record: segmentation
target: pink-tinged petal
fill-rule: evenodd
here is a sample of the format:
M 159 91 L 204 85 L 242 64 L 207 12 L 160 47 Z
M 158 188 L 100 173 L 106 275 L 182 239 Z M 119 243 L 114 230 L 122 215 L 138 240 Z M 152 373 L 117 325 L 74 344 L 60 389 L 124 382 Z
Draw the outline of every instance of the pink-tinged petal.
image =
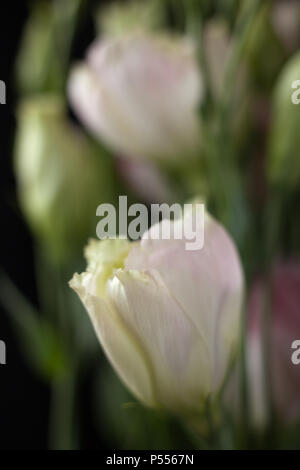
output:
M 202 97 L 202 84 L 196 61 L 193 45 L 186 39 L 168 39 L 163 36 L 143 36 L 137 35 L 96 41 L 90 48 L 85 68 L 89 73 L 89 79 L 81 77 L 81 81 L 76 81 L 76 69 L 71 75 L 69 87 L 71 103 L 79 116 L 88 127 L 116 151 L 124 155 L 145 158 L 153 158 L 172 159 L 197 153 L 199 149 L 199 124 L 197 114 L 197 106 Z
M 174 195 L 169 182 L 159 169 L 152 161 L 144 161 L 134 158 L 118 157 L 116 160 L 116 168 L 117 172 L 130 189 L 147 203 L 154 203 L 167 202 L 174 199 Z
M 125 265 L 127 269 L 153 269 L 157 271 L 161 280 L 177 302 L 184 310 L 187 316 L 197 329 L 208 341 L 211 361 L 214 361 L 215 379 L 215 386 L 218 387 L 224 375 L 224 364 L 228 363 L 234 344 L 237 345 L 239 334 L 239 320 L 241 311 L 243 295 L 243 273 L 237 252 L 229 236 L 221 226 L 211 217 L 205 216 L 204 247 L 200 250 L 190 251 L 186 250 L 186 239 L 178 240 L 160 240 L 146 239 L 142 241 L 141 245 L 137 245 L 130 251 Z

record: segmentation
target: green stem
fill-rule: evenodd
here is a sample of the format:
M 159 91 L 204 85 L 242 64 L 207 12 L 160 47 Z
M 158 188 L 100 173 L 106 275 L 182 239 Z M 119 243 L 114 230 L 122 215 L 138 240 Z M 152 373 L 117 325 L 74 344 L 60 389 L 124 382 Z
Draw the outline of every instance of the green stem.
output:
M 201 105 L 201 109 L 204 119 L 211 113 L 213 105 L 213 94 L 211 88 L 211 77 L 206 54 L 204 48 L 204 31 L 203 20 L 201 16 L 201 10 L 197 1 L 193 0 L 186 0 L 184 1 L 186 12 L 186 30 L 193 40 L 196 50 L 197 59 L 201 70 L 202 84 L 204 91 L 205 100 Z
M 264 250 L 265 248 L 264 259 L 264 279 L 265 283 L 264 306 L 262 318 L 262 347 L 264 374 L 265 379 L 264 388 L 267 411 L 268 423 L 269 429 L 273 429 L 274 421 L 274 409 L 272 391 L 270 354 L 271 346 L 272 314 L 272 268 L 273 262 L 278 250 L 280 234 L 280 227 L 282 207 L 283 202 L 276 193 L 270 192 L 269 198 L 266 205 L 263 223 L 263 227 L 265 235 Z
M 248 40 L 254 22 L 258 13 L 259 9 L 265 6 L 265 1 L 257 0 L 248 0 L 243 3 L 239 18 L 237 22 L 232 41 L 232 47 L 225 71 L 223 91 L 222 95 L 223 97 L 220 108 L 222 122 L 224 127 L 228 124 L 230 115 L 231 106 L 232 104 L 236 86 L 236 80 L 237 74 L 246 44 Z
M 67 365 L 68 369 L 62 378 L 58 377 L 53 383 L 52 392 L 53 396 L 51 408 L 50 427 L 50 443 L 59 449 L 75 449 L 77 444 L 76 434 L 75 411 L 76 392 L 78 365 L 78 358 L 76 346 L 73 343 L 73 326 L 69 310 L 69 306 L 66 289 L 67 289 L 67 284 L 62 267 L 58 266 L 56 270 L 57 313 L 57 321 L 60 333 L 61 334 L 66 348 L 68 361 Z
M 76 352 L 76 346 L 73 345 L 73 332 L 71 316 L 69 314 L 69 308 L 67 294 L 67 283 L 63 268 L 54 264 L 50 261 L 42 250 L 36 252 L 36 269 L 38 280 L 38 285 L 40 302 L 43 307 L 43 315 L 54 325 L 60 336 L 66 355 L 66 362 L 65 367 L 57 372 L 52 381 L 52 397 L 50 406 L 49 429 L 49 445 L 51 449 L 75 449 L 77 445 L 75 416 L 76 392 L 78 365 L 78 358 Z
M 77 448 L 77 442 L 78 438 L 77 433 L 77 424 L 75 421 L 75 413 L 74 413 L 76 394 L 76 384 L 77 368 L 76 364 L 70 364 L 66 375 L 53 381 L 52 388 L 52 396 L 50 416 L 49 435 L 49 448 L 56 450 L 71 450 Z
M 241 379 L 240 383 L 241 401 L 241 420 L 244 424 L 243 429 L 243 435 L 241 440 L 242 444 L 247 444 L 248 439 L 250 435 L 250 417 L 249 408 L 248 385 L 247 357 L 246 343 L 247 345 L 247 332 L 248 328 L 247 309 L 247 303 L 245 298 L 243 305 L 243 309 L 241 329 Z

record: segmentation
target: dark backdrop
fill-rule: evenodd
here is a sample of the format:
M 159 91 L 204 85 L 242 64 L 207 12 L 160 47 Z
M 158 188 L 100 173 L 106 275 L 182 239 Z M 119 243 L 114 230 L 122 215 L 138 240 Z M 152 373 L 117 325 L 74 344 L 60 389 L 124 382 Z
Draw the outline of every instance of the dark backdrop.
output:
M 33 248 L 31 237 L 18 208 L 15 193 L 15 184 L 12 165 L 12 153 L 15 122 L 15 108 L 17 99 L 14 89 L 13 67 L 23 28 L 28 12 L 27 1 L 13 0 L 6 2 L 1 2 L 0 53 L 0 79 L 6 82 L 6 105 L 0 105 L 0 164 L 1 194 L 0 225 L 1 229 L 0 250 L 0 265 L 24 294 L 34 303 L 36 303 L 36 293 L 34 275 Z M 7 314 L 0 304 L 0 340 L 5 341 L 7 350 L 7 365 L 0 365 L 0 449 L 45 449 L 47 445 L 47 426 L 49 401 L 50 397 L 48 388 L 31 370 L 26 363 Z M 82 430 L 81 443 L 84 448 L 100 448 L 104 446 L 94 428 L 89 402 L 88 383 L 83 386 L 81 432 Z M 92 22 L 87 19 L 84 31 L 80 31 L 80 38 L 75 41 L 73 56 L 81 55 L 93 36 Z
M 25 2 L 6 2 L 1 5 L 0 52 L 0 79 L 6 82 L 6 105 L 0 105 L 0 158 L 1 198 L 1 235 L 0 260 L 1 266 L 31 300 L 35 302 L 35 293 L 32 248 L 31 239 L 17 208 L 14 190 L 14 181 L 12 167 L 12 147 L 15 122 L 14 114 L 16 98 L 13 85 L 13 66 L 16 52 L 27 11 Z M 48 394 L 47 389 L 31 372 L 24 361 L 6 312 L 0 306 L 0 339 L 6 342 L 7 356 L 7 362 L 6 366 L 0 365 L 0 448 L 46 448 L 46 426 L 48 402 Z

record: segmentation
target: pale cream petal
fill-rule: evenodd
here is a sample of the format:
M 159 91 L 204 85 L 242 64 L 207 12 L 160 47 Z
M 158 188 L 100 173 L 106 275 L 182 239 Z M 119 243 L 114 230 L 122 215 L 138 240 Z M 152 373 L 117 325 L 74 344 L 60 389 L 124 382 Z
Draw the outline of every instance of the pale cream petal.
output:
M 77 292 L 88 312 L 99 340 L 106 354 L 116 371 L 124 382 L 134 395 L 138 397 L 141 401 L 150 406 L 156 406 L 156 401 L 153 384 L 151 368 L 146 353 L 130 332 L 111 305 L 106 301 L 89 293 L 91 274 L 75 274 L 73 278 L 70 282 L 70 286 Z

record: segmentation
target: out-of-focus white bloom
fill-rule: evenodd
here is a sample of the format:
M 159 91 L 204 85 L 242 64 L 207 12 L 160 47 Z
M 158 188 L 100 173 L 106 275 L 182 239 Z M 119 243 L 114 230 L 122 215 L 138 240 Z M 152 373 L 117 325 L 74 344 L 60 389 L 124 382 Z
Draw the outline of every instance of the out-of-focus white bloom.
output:
M 174 160 L 197 155 L 199 148 L 199 136 L 200 128 L 197 113 L 197 107 L 201 101 L 203 91 L 201 76 L 197 64 L 194 45 L 188 38 L 169 37 L 165 35 L 136 34 L 123 36 L 104 38 L 96 41 L 89 49 L 86 62 L 75 67 L 71 74 L 68 87 L 70 100 L 75 111 L 92 133 L 103 140 L 117 152 L 132 157 Z
M 132 392 L 144 403 L 151 406 L 162 406 L 177 412 L 200 411 L 208 397 L 213 398 L 223 384 L 232 358 L 237 349 L 240 332 L 239 328 L 243 286 L 243 275 L 237 251 L 231 239 L 219 223 L 206 214 L 205 219 L 205 243 L 203 249 L 196 251 L 185 251 L 186 239 L 154 240 L 145 234 L 140 242 L 130 243 L 125 239 L 113 240 L 91 241 L 86 249 L 87 271 L 81 274 L 75 274 L 70 284 L 80 297 L 90 316 L 101 344 L 115 369 Z M 199 208 L 194 206 L 185 216 L 172 224 L 187 224 Z

